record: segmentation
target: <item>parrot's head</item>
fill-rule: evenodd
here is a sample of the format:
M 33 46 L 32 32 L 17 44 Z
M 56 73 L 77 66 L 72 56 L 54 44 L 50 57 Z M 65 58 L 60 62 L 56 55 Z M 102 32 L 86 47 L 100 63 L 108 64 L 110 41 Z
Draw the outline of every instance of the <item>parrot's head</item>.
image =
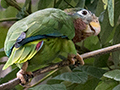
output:
M 99 18 L 94 15 L 96 14 L 94 14 L 89 11 L 85 9 L 82 9 L 77 8 L 73 9 L 66 9 L 65 11 L 68 15 L 72 16 L 75 29 L 75 37 L 73 39 L 74 42 L 79 42 L 87 37 L 94 35 L 98 35 L 99 34 L 101 29 L 100 26 L 98 19 Z

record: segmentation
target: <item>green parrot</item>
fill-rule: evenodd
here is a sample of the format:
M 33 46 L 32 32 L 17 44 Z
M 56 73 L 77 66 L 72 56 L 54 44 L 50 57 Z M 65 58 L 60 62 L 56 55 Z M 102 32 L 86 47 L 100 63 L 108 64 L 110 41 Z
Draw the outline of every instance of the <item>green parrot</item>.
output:
M 94 14 L 89 11 L 85 9 L 81 9 L 79 8 L 62 10 L 53 8 L 49 8 L 41 10 L 35 12 L 21 20 L 17 21 L 16 23 L 12 25 L 7 34 L 6 41 L 5 39 L 4 49 L 7 56 L 9 57 L 8 60 L 4 66 L 3 69 L 4 70 L 10 66 L 14 64 L 16 64 L 21 70 L 17 73 L 17 77 L 21 80 L 21 83 L 25 84 L 26 82 L 23 76 L 27 71 L 27 74 L 31 74 L 31 72 L 43 67 L 44 67 L 50 64 L 50 63 L 57 62 L 61 61 L 63 57 L 68 58 L 71 62 L 73 64 L 75 63 L 74 58 L 78 59 L 81 63 L 82 64 L 84 64 L 83 60 L 77 52 L 76 48 L 75 47 L 75 43 L 79 42 L 87 37 L 91 36 L 92 35 L 98 35 L 100 31 L 100 25 L 98 19 Z

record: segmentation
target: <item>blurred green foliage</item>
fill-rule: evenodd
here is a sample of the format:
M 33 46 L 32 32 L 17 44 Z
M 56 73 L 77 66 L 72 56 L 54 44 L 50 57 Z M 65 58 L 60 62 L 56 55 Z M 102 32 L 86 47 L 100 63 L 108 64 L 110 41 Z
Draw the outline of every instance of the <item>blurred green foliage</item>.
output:
M 58 8 L 62 9 L 78 7 L 87 9 L 96 14 L 99 18 L 99 19 L 101 26 L 101 32 L 97 38 L 97 36 L 93 36 L 88 38 L 81 43 L 78 43 L 82 49 L 81 48 L 80 53 L 84 53 L 88 51 L 87 50 L 91 51 L 96 50 L 102 48 L 120 43 L 120 9 L 119 11 L 120 5 L 120 0 L 36 0 L 36 2 L 33 0 L 33 3 L 31 3 L 31 0 L 26 0 L 26 2 L 21 3 L 17 3 L 17 6 L 20 7 L 20 11 L 9 4 L 4 0 L 1 0 L 1 6 L 6 9 L 0 11 L 0 22 L 6 20 L 10 22 L 12 20 L 9 18 L 16 18 L 16 21 L 25 17 L 31 13 L 45 8 L 49 8 L 53 7 L 54 8 Z M 105 54 L 101 56 L 93 58 L 86 59 L 85 62 L 85 66 L 75 68 L 77 67 L 72 66 L 71 69 L 72 72 L 63 73 L 61 72 L 60 71 L 61 75 L 58 75 L 58 73 L 57 73 L 53 75 L 53 78 L 47 81 L 47 84 L 43 85 L 38 85 L 35 87 L 30 88 L 30 90 L 34 90 L 32 89 L 38 90 L 38 88 L 44 88 L 44 90 L 56 90 L 57 87 L 57 90 L 120 90 L 120 84 L 119 86 L 120 76 L 119 78 L 120 74 L 119 75 L 120 69 L 120 51 L 119 51 L 108 54 Z M 1 22 L 0 33 L 0 38 L 1 36 L 0 43 L 0 48 L 4 47 L 4 42 L 8 29 L 6 26 L 1 26 L 3 25 Z M 6 82 L 11 79 L 15 77 L 16 69 L 12 71 L 7 75 L 3 78 L 0 79 L 0 83 Z M 1 57 L 5 56 L 4 52 L 0 52 L 0 57 Z M 9 79 L 8 80 L 8 76 L 14 76 Z M 18 90 L 19 86 L 15 88 Z M 109 70 L 113 69 L 112 70 L 112 71 Z

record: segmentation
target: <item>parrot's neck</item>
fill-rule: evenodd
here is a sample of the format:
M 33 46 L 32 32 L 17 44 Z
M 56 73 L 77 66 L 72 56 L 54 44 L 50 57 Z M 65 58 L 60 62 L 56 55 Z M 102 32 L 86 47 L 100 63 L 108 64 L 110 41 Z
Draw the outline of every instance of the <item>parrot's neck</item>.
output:
M 86 38 L 86 36 L 84 32 L 82 31 L 85 30 L 87 26 L 82 20 L 83 19 L 78 18 L 74 20 L 73 21 L 75 29 L 75 38 L 74 36 L 73 41 L 74 43 L 79 42 Z

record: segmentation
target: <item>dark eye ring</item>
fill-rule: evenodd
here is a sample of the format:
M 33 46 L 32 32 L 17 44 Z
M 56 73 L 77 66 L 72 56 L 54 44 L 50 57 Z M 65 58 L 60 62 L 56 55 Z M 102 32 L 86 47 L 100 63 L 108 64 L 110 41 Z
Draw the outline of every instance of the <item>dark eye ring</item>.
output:
M 87 15 L 87 11 L 82 11 L 83 16 L 84 15 Z

